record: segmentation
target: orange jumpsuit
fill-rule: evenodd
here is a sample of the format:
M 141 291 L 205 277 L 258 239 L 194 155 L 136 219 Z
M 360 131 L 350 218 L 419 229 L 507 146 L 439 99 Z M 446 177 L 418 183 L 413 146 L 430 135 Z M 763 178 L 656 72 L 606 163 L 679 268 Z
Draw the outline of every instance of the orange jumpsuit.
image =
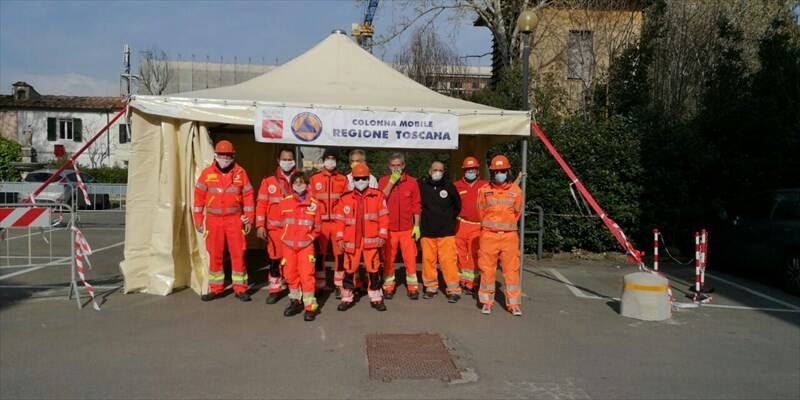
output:
M 462 178 L 454 183 L 459 193 L 462 206 L 456 233 L 456 246 L 458 258 L 458 265 L 460 273 L 460 282 L 463 287 L 473 289 L 478 278 L 477 269 L 480 230 L 480 217 L 477 206 L 478 190 L 487 184 L 485 180 L 477 179 L 471 183 Z
M 273 176 L 265 177 L 260 184 L 256 205 L 256 228 L 266 227 L 268 233 L 267 252 L 270 260 L 268 276 L 268 287 L 270 293 L 276 293 L 286 288 L 282 279 L 281 262 L 282 256 L 281 251 L 282 247 L 280 238 L 282 231 L 282 225 L 278 203 L 292 192 L 291 185 L 288 180 L 295 171 L 285 174 L 279 167 Z
M 320 172 L 312 176 L 309 183 L 309 191 L 314 198 L 318 200 L 322 222 L 320 234 L 317 241 L 317 253 L 316 280 L 318 289 L 325 286 L 325 264 L 329 246 L 333 241 L 337 224 L 333 217 L 333 213 L 343 193 L 347 191 L 347 177 L 337 171 L 329 171 L 323 168 Z M 345 271 L 341 269 L 341 252 L 334 242 L 332 246 L 334 265 L 334 285 L 341 289 Z
M 506 306 L 517 306 L 521 305 L 519 237 L 517 230 L 523 204 L 522 191 L 518 185 L 511 183 L 505 183 L 500 185 L 492 183 L 481 187 L 478 192 L 478 208 L 480 216 L 481 228 L 479 243 L 479 257 L 478 264 L 481 274 L 480 278 L 479 299 L 481 303 L 490 305 L 494 304 L 495 280 L 498 260 L 501 262 L 506 302 Z
M 315 296 L 315 281 L 314 270 L 315 266 L 314 243 L 320 233 L 320 209 L 318 201 L 306 193 L 303 200 L 296 194 L 289 195 L 279 203 L 280 217 L 283 227 L 281 236 L 282 254 L 282 269 L 289 288 L 289 299 L 300 301 L 301 297 L 306 311 L 316 312 L 318 308 Z
M 205 227 L 206 248 L 209 254 L 209 292 L 216 294 L 222 293 L 224 288 L 223 258 L 226 242 L 231 259 L 233 287 L 236 294 L 243 294 L 248 288 L 248 278 L 244 258 L 246 244 L 242 218 L 243 213 L 251 222 L 254 216 L 253 195 L 253 188 L 244 169 L 235 163 L 227 172 L 221 171 L 215 163 L 202 171 L 195 186 L 194 195 L 193 217 L 195 225 L 203 224 L 204 210 L 206 214 Z
M 383 242 L 389 238 L 388 226 L 389 222 L 388 217 L 389 213 L 383 193 L 376 189 L 368 188 L 362 192 L 354 191 L 346 193 L 342 198 L 337 206 L 336 213 L 337 227 L 335 236 L 337 241 L 344 241 L 344 265 L 345 275 L 343 279 L 342 302 L 349 303 L 354 302 L 354 281 L 361 260 L 363 259 L 368 278 L 368 293 L 371 303 L 381 302 L 382 298 L 379 251 Z

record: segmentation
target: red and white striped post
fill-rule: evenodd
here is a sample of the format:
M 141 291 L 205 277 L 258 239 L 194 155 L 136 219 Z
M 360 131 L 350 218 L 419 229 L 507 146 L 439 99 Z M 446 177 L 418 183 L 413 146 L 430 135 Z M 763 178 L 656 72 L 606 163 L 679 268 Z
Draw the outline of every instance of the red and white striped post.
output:
M 653 229 L 654 239 L 653 262 L 654 271 L 658 271 L 659 269 L 659 236 L 660 234 L 658 229 Z
M 701 289 L 701 267 L 702 263 L 701 259 L 700 236 L 700 232 L 694 232 L 695 248 L 695 293 L 700 293 Z
M 705 271 L 707 264 L 707 246 L 708 234 L 706 229 L 702 229 L 700 235 L 700 251 L 701 267 L 700 276 L 701 290 L 705 288 Z

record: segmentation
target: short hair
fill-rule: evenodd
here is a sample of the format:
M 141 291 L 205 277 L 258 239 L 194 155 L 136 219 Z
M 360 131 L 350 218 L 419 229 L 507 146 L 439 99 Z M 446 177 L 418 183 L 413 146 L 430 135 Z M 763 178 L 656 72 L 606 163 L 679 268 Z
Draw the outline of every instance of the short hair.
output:
M 401 162 L 405 163 L 405 158 L 403 154 L 399 152 L 395 152 L 391 154 L 388 159 L 390 161 L 396 160 L 400 160 Z
M 294 159 L 295 157 L 295 151 L 289 148 L 285 147 L 284 147 L 279 150 L 278 157 L 280 160 L 280 156 L 285 152 L 289 152 L 292 156 Z
M 352 156 L 355 154 L 355 155 L 359 155 L 363 157 L 366 162 L 366 153 L 364 150 L 360 149 L 354 149 L 350 151 L 348 155 L 348 159 L 353 157 Z
M 446 165 L 443 161 L 439 160 L 435 160 L 431 162 L 430 167 L 432 168 L 434 164 L 438 163 L 441 164 L 442 164 L 443 169 L 447 169 L 446 166 Z
M 297 171 L 291 175 L 289 181 L 289 182 L 293 184 L 295 180 L 299 178 L 303 180 L 304 183 L 308 184 L 309 180 L 307 176 L 304 172 L 300 171 Z

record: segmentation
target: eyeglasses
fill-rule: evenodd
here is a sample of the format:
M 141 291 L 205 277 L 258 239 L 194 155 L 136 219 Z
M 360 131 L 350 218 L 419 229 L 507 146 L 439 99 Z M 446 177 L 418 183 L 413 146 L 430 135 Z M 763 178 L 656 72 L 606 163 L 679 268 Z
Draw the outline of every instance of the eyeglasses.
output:
M 366 177 L 354 177 L 354 181 L 366 181 L 370 178 Z

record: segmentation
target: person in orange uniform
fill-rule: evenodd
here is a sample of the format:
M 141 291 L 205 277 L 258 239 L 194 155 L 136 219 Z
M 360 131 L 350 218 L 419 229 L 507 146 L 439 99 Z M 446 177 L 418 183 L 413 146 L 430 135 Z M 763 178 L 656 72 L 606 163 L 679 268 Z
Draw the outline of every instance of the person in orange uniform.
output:
M 379 190 L 368 187 L 370 174 L 369 169 L 365 164 L 360 164 L 353 167 L 354 190 L 345 194 L 337 206 L 336 216 L 337 222 L 336 238 L 337 244 L 344 255 L 344 275 L 341 302 L 337 308 L 340 311 L 347 311 L 354 303 L 354 280 L 359 268 L 360 263 L 363 259 L 368 278 L 368 294 L 372 307 L 379 311 L 386 311 L 381 288 L 380 263 L 379 251 L 389 237 L 389 213 L 384 196 Z
M 460 275 L 460 283 L 465 295 L 472 297 L 475 293 L 474 289 L 478 278 L 477 267 L 480 230 L 480 217 L 477 206 L 478 190 L 489 182 L 479 178 L 479 170 L 480 164 L 475 157 L 469 156 L 462 161 L 463 178 L 454 183 L 460 197 L 462 205 L 455 238 L 458 257 L 458 264 Z
M 245 235 L 250 231 L 254 215 L 253 188 L 244 169 L 234 162 L 234 146 L 228 140 L 220 140 L 215 147 L 215 160 L 213 164 L 202 171 L 195 186 L 194 193 L 193 219 L 196 231 L 205 235 L 207 249 L 209 256 L 209 292 L 201 296 L 202 301 L 209 301 L 221 296 L 224 289 L 223 255 L 226 245 L 231 259 L 233 288 L 236 297 L 242 301 L 251 301 L 248 291 L 248 278 L 244 258 L 246 247 Z M 204 225 L 204 210 L 206 214 Z
M 429 170 L 429 177 L 419 181 L 422 203 L 421 221 L 422 275 L 425 288 L 423 298 L 430 299 L 438 293 L 438 279 L 437 264 L 440 265 L 446 286 L 448 302 L 453 303 L 459 301 L 462 291 L 459 285 L 459 274 L 457 263 L 455 236 L 457 219 L 461 209 L 461 201 L 455 186 L 448 180 L 444 178 L 444 164 L 440 161 L 433 161 Z
M 408 297 L 414 300 L 419 299 L 416 265 L 417 248 L 415 241 L 421 237 L 420 225 L 421 199 L 417 180 L 404 173 L 405 164 L 404 157 L 401 153 L 393 153 L 389 159 L 389 167 L 391 175 L 382 177 L 379 181 L 379 187 L 387 199 L 389 211 L 389 238 L 383 251 L 384 271 L 384 284 L 383 288 L 387 299 L 392 299 L 396 288 L 395 273 L 395 261 L 398 251 L 401 252 L 406 272 L 406 284 Z
M 321 216 L 322 226 L 317 242 L 316 274 L 317 289 L 323 288 L 326 283 L 325 265 L 329 244 L 333 243 L 336 227 L 336 222 L 333 216 L 334 211 L 343 194 L 347 191 L 348 178 L 337 170 L 338 151 L 334 149 L 326 149 L 323 155 L 323 169 L 311 177 L 309 185 L 309 192 L 318 202 L 320 208 L 318 212 Z M 341 298 L 341 290 L 344 274 L 342 267 L 341 253 L 335 243 L 332 247 L 334 263 L 334 283 L 337 298 Z
M 320 202 L 312 197 L 307 190 L 308 177 L 302 172 L 295 172 L 290 179 L 292 186 L 292 194 L 283 199 L 278 205 L 283 228 L 281 236 L 283 272 L 289 288 L 289 304 L 284 312 L 284 316 L 293 316 L 305 309 L 304 320 L 311 321 L 315 319 L 319 309 L 315 296 L 315 264 L 314 243 L 321 231 Z
M 295 165 L 294 152 L 289 149 L 284 149 L 279 152 L 278 168 L 273 176 L 265 177 L 260 184 L 256 205 L 256 225 L 258 238 L 267 241 L 267 251 L 269 260 L 268 285 L 269 294 L 266 300 L 266 304 L 274 304 L 278 301 L 286 287 L 285 282 L 282 278 L 281 262 L 282 258 L 281 249 L 281 240 L 282 226 L 280 210 L 278 205 L 282 199 L 291 194 L 291 185 L 289 180 L 292 174 L 297 171 Z
M 478 299 L 482 305 L 482 313 L 490 314 L 494 302 L 495 286 L 495 278 L 498 260 L 501 264 L 504 283 L 504 289 L 507 309 L 515 316 L 521 316 L 520 265 L 520 255 L 518 229 L 518 223 L 524 202 L 520 187 L 514 183 L 508 182 L 510 166 L 508 159 L 501 154 L 492 158 L 489 168 L 491 175 L 491 183 L 478 189 L 477 205 L 480 217 L 481 227 L 478 265 L 481 273 Z

